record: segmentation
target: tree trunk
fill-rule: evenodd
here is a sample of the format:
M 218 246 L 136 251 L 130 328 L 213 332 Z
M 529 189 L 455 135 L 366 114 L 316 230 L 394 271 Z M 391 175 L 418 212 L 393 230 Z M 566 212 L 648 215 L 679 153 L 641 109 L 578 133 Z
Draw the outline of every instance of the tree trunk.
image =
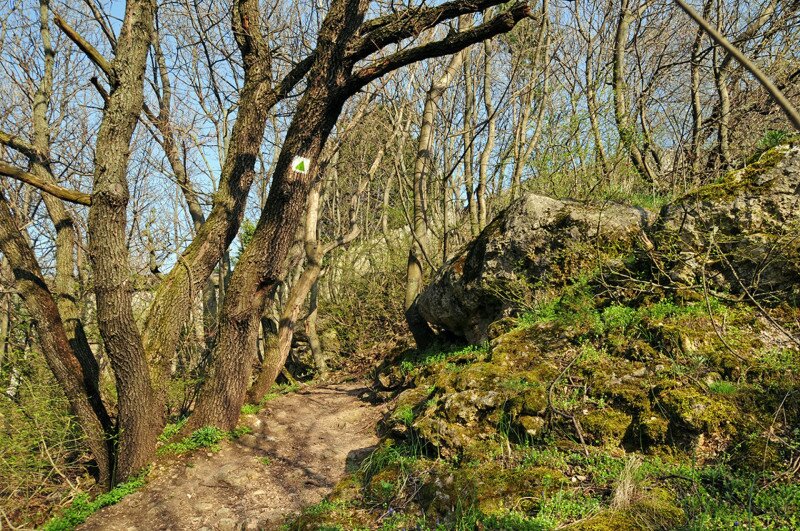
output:
M 234 272 L 223 306 L 218 339 L 210 371 L 187 429 L 208 424 L 230 429 L 235 426 L 251 376 L 258 328 L 258 320 L 267 298 L 286 273 L 286 258 L 295 228 L 301 219 L 310 185 L 318 169 L 321 151 L 347 99 L 373 80 L 399 67 L 430 57 L 458 52 L 469 45 L 513 28 L 516 23 L 529 15 L 528 5 L 520 3 L 472 31 L 452 34 L 440 41 L 388 55 L 354 72 L 354 65 L 377 49 L 439 24 L 444 16 L 452 17 L 481 8 L 481 2 L 457 4 L 458 8 L 443 14 L 440 7 L 415 9 L 414 14 L 402 12 L 387 18 L 404 17 L 399 25 L 381 18 L 376 30 L 372 23 L 362 24 L 369 3 L 365 0 L 334 0 L 322 23 L 306 89 L 296 108 L 273 173 L 271 188 L 251 242 L 245 249 Z M 306 173 L 292 170 L 292 159 L 297 156 L 309 159 L 310 165 Z
M 42 196 L 49 216 L 56 230 L 56 240 L 54 290 L 55 299 L 68 341 L 87 379 L 86 383 L 90 393 L 99 395 L 99 368 L 90 347 L 84 330 L 79 303 L 79 291 L 75 275 L 76 268 L 75 253 L 79 238 L 74 221 L 61 200 L 45 192 Z M 56 184 L 49 166 L 51 129 L 48 119 L 52 90 L 54 57 L 49 26 L 49 5 L 47 1 L 40 1 L 40 32 L 44 53 L 44 69 L 42 78 L 34 95 L 32 112 L 33 138 L 33 145 L 38 156 L 30 158 L 31 172 L 44 181 Z
M 342 85 L 348 78 L 347 74 L 352 65 L 344 66 L 334 41 L 340 32 L 350 36 L 362 21 L 364 6 L 360 6 L 355 14 L 347 11 L 345 1 L 332 4 L 320 31 L 316 59 L 309 75 L 309 85 L 299 103 L 286 135 L 275 169 L 269 194 L 250 244 L 245 248 L 235 270 L 223 305 L 213 363 L 189 424 L 194 427 L 213 425 L 229 429 L 235 427 L 250 381 L 258 329 L 258 320 L 267 298 L 285 274 L 287 254 L 292 243 L 296 225 L 300 223 L 310 185 L 318 169 L 319 156 L 348 96 Z M 306 174 L 294 171 L 291 164 L 294 156 L 303 156 L 311 161 Z
M 319 289 L 319 278 L 317 278 L 311 288 L 309 300 L 309 313 L 306 319 L 306 333 L 309 339 L 309 343 L 311 348 L 317 374 L 323 379 L 328 373 L 328 368 L 325 356 L 320 340 L 317 329 Z
M 112 443 L 113 431 L 111 422 L 94 383 L 93 375 L 86 372 L 71 347 L 56 304 L 42 275 L 35 257 L 23 234 L 18 228 L 5 198 L 0 194 L 0 249 L 11 267 L 15 281 L 15 285 L 34 321 L 42 354 L 69 402 L 71 412 L 76 418 L 86 437 L 87 445 L 98 467 L 98 484 L 108 486 L 111 482 L 113 463 Z
M 483 42 L 484 67 L 483 88 L 483 100 L 488 124 L 486 142 L 481 152 L 479 171 L 479 179 L 476 194 L 478 226 L 481 231 L 486 225 L 488 215 L 487 210 L 487 187 L 489 163 L 494 146 L 496 133 L 496 118 L 492 98 L 492 58 L 493 48 L 491 39 Z
M 612 85 L 614 93 L 615 111 L 615 119 L 621 140 L 622 148 L 627 152 L 634 167 L 641 177 L 647 181 L 654 184 L 656 180 L 655 175 L 638 145 L 636 137 L 636 127 L 630 123 L 630 119 L 627 107 L 627 86 L 625 73 L 626 59 L 626 50 L 630 26 L 633 19 L 633 13 L 630 8 L 628 0 L 622 0 L 621 4 L 616 33 L 614 47 L 613 74 Z
M 442 75 L 433 82 L 427 93 L 423 111 L 414 169 L 413 184 L 413 213 L 412 242 L 408 257 L 405 301 L 404 305 L 407 323 L 418 347 L 422 348 L 433 341 L 433 332 L 417 311 L 415 301 L 422 288 L 423 276 L 422 260 L 427 236 L 426 216 L 423 196 L 432 160 L 431 152 L 433 144 L 434 123 L 439 100 L 453 80 L 464 59 L 465 52 L 459 52 L 452 56 Z
M 465 94 L 464 119 L 464 132 L 462 136 L 464 145 L 464 152 L 463 165 L 465 192 L 468 210 L 470 229 L 472 236 L 476 237 L 480 232 L 477 205 L 475 199 L 475 182 L 473 169 L 474 145 L 476 130 L 474 118 L 475 110 L 475 82 L 472 67 L 471 53 L 467 50 L 463 63 L 464 90 Z
M 698 27 L 692 47 L 691 82 L 692 116 L 693 120 L 692 139 L 690 154 L 690 160 L 693 178 L 697 178 L 700 171 L 701 161 L 703 119 L 703 113 L 700 89 L 701 76 L 700 71 L 700 53 L 702 45 L 702 40 L 703 33 L 702 28 Z M 709 17 L 712 1 L 706 0 L 703 9 L 703 14 L 704 18 Z
M 148 358 L 153 361 L 163 380 L 178 343 L 182 326 L 188 320 L 193 296 L 205 288 L 206 281 L 223 259 L 226 251 L 238 232 L 249 191 L 255 176 L 254 168 L 261 146 L 269 112 L 303 78 L 311 63 L 309 59 L 302 61 L 275 87 L 271 86 L 271 53 L 259 29 L 259 24 L 248 22 L 261 20 L 257 0 L 240 0 L 235 4 L 232 16 L 234 31 L 244 64 L 244 84 L 239 96 L 239 106 L 220 176 L 220 185 L 215 195 L 214 204 L 208 217 L 196 233 L 191 243 L 181 255 L 179 262 L 159 285 L 148 313 L 143 332 L 143 339 Z
M 98 326 L 115 375 L 119 405 L 119 426 L 118 456 L 113 481 L 124 481 L 141 470 L 154 455 L 156 438 L 164 423 L 163 407 L 155 398 L 141 337 L 133 316 L 131 277 L 127 244 L 127 206 L 129 198 L 127 171 L 131 138 L 143 105 L 143 77 L 152 31 L 154 4 L 151 0 L 132 0 L 127 3 L 125 16 L 112 67 L 112 85 L 97 138 L 94 165 L 94 183 L 88 221 L 90 254 L 93 267 Z

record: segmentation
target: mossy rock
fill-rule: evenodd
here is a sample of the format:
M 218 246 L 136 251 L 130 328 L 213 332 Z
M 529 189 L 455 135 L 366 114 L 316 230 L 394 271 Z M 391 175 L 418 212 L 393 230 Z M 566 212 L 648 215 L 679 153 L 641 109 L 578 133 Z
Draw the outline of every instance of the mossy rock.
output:
M 597 531 L 672 530 L 685 525 L 686 516 L 683 510 L 678 507 L 673 496 L 663 488 L 655 488 L 638 495 L 628 506 L 609 509 L 587 519 L 564 528 L 573 531 Z
M 680 426 L 687 428 L 697 433 L 708 432 L 715 432 L 726 426 L 730 425 L 731 421 L 740 414 L 725 396 L 711 395 L 694 387 L 687 386 L 680 388 L 668 389 L 659 394 L 659 403 L 664 409 L 672 420 Z
M 433 472 L 434 476 L 423 488 L 420 493 L 420 501 L 429 516 L 451 514 L 458 505 L 465 507 L 473 507 L 483 514 L 497 514 L 511 509 L 526 510 L 535 506 L 542 498 L 567 486 L 569 482 L 561 471 L 547 467 L 525 467 L 507 468 L 502 463 L 494 461 L 473 461 L 457 468 L 441 467 Z
M 640 440 L 647 445 L 655 445 L 668 442 L 669 426 L 669 421 L 662 416 L 651 412 L 645 412 L 639 417 L 635 423 Z
M 625 413 L 608 408 L 591 411 L 580 417 L 580 422 L 590 442 L 596 444 L 607 446 L 617 446 L 621 444 L 624 437 L 631 424 L 633 417 Z
M 517 418 L 517 424 L 528 437 L 537 437 L 542 435 L 546 425 L 546 421 L 544 418 L 537 416 L 532 416 L 524 415 Z
M 372 500 L 380 504 L 387 504 L 394 499 L 403 482 L 403 472 L 399 465 L 391 465 L 372 475 L 368 483 L 365 487 L 365 491 Z

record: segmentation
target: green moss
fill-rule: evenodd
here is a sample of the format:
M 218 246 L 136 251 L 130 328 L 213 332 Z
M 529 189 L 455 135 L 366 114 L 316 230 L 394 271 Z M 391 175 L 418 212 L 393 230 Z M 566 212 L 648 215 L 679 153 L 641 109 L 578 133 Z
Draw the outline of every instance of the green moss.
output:
M 574 531 L 649 530 L 670 530 L 678 528 L 685 524 L 686 516 L 683 510 L 677 506 L 674 498 L 666 489 L 656 488 L 633 500 L 626 507 L 607 509 L 587 519 L 565 528 Z
M 759 183 L 758 178 L 779 164 L 784 158 L 788 150 L 788 145 L 779 145 L 763 152 L 754 160 L 742 169 L 731 171 L 713 183 L 702 186 L 686 195 L 684 199 L 693 199 L 705 201 L 720 201 L 729 199 L 744 189 L 750 189 L 755 190 L 769 187 L 771 183 Z
M 699 433 L 716 431 L 722 426 L 729 424 L 738 415 L 732 404 L 723 397 L 716 397 L 708 395 L 693 387 L 684 387 L 666 390 L 659 395 L 659 402 L 671 418 L 679 424 Z
M 610 408 L 592 411 L 579 418 L 582 426 L 589 437 L 590 441 L 602 445 L 618 446 L 621 442 L 632 421 L 632 417 L 629 415 Z
M 715 394 L 726 395 L 731 395 L 737 393 L 738 387 L 734 383 L 726 381 L 715 381 L 708 384 L 709 391 Z

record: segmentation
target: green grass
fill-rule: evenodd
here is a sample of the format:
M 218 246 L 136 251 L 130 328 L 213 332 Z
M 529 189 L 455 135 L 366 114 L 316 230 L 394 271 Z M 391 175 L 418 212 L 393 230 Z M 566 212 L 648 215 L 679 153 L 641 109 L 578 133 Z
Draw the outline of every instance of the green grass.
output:
M 709 389 L 712 393 L 724 395 L 730 395 L 735 394 L 738 388 L 734 383 L 726 381 L 715 381 L 708 385 Z
M 188 420 L 184 418 L 174 423 L 170 423 L 166 425 L 162 433 L 158 438 L 159 442 L 166 443 L 168 442 L 178 434 Z
M 262 408 L 259 404 L 244 404 L 241 409 L 241 413 L 247 415 L 253 415 L 258 413 Z
M 469 345 L 465 347 L 446 347 L 438 346 L 423 350 L 415 350 L 406 355 L 400 362 L 400 368 L 404 374 L 409 374 L 416 369 L 422 367 L 430 366 L 437 363 L 444 363 L 461 358 L 472 358 L 475 360 L 482 359 L 488 352 L 489 347 L 488 343 L 477 345 Z
M 400 407 L 399 407 L 393 412 L 392 416 L 400 421 L 407 426 L 412 426 L 414 419 L 414 415 L 413 408 L 409 405 L 405 405 Z
M 250 428 L 242 426 L 236 428 L 230 432 L 222 430 L 213 426 L 204 426 L 195 431 L 188 436 L 179 441 L 166 444 L 157 450 L 157 455 L 182 455 L 203 448 L 216 452 L 220 450 L 220 443 L 227 439 L 235 439 L 252 432 Z
M 97 496 L 94 500 L 89 500 L 89 495 L 84 493 L 76 496 L 71 505 L 59 515 L 53 518 L 41 528 L 45 531 L 66 531 L 74 529 L 85 521 L 90 516 L 104 507 L 116 504 L 124 497 L 140 489 L 145 483 L 146 472 L 129 481 L 118 485 L 110 491 Z
M 300 384 L 296 383 L 291 384 L 276 384 L 272 386 L 271 391 L 264 396 L 257 407 L 258 407 L 259 412 L 265 403 L 278 398 L 283 395 L 295 392 L 300 389 Z

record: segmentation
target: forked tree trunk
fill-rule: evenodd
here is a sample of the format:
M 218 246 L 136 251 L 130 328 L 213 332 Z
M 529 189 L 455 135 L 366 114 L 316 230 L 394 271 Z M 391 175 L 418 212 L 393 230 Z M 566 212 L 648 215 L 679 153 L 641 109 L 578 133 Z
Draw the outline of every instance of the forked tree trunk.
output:
M 127 243 L 127 208 L 129 197 L 127 174 L 131 138 L 143 105 L 143 77 L 152 31 L 154 4 L 153 0 L 132 0 L 128 2 L 112 66 L 112 85 L 96 141 L 92 201 L 88 219 L 90 253 L 93 267 L 98 326 L 115 375 L 119 407 L 118 418 L 118 454 L 113 481 L 124 481 L 142 469 L 154 455 L 156 438 L 164 424 L 163 407 L 156 399 L 142 342 L 133 314 L 131 276 Z
M 245 249 L 235 269 L 223 307 L 218 339 L 210 371 L 187 429 L 208 424 L 229 429 L 235 427 L 251 376 L 260 316 L 267 298 L 286 273 L 286 257 L 292 242 L 294 231 L 302 216 L 311 183 L 317 171 L 320 154 L 346 100 L 369 82 L 401 66 L 430 57 L 458 52 L 469 45 L 509 30 L 530 12 L 526 4 L 520 3 L 471 31 L 452 34 L 437 42 L 394 53 L 354 72 L 355 64 L 375 51 L 441 23 L 443 16 L 455 17 L 485 7 L 494 1 L 444 4 L 436 7 L 415 9 L 413 14 L 401 12 L 361 26 L 369 3 L 365 0 L 334 0 L 322 23 L 313 65 L 308 75 L 308 85 L 296 109 L 275 167 L 269 194 L 251 242 Z M 309 173 L 293 171 L 292 160 L 297 155 L 311 160 Z
M 310 58 L 300 62 L 274 87 L 271 78 L 271 52 L 259 27 L 261 17 L 258 0 L 239 0 L 233 6 L 232 21 L 237 42 L 242 55 L 244 70 L 244 83 L 239 96 L 239 106 L 220 176 L 220 185 L 214 197 L 214 204 L 207 218 L 197 231 L 191 243 L 182 253 L 179 262 L 159 285 L 148 313 L 143 331 L 144 346 L 149 358 L 158 371 L 161 381 L 157 382 L 163 394 L 169 366 L 176 349 L 182 328 L 189 318 L 193 297 L 205 289 L 208 302 L 211 294 L 206 282 L 223 259 L 228 248 L 239 230 L 248 194 L 255 176 L 254 168 L 260 151 L 269 112 L 304 76 L 311 64 Z

